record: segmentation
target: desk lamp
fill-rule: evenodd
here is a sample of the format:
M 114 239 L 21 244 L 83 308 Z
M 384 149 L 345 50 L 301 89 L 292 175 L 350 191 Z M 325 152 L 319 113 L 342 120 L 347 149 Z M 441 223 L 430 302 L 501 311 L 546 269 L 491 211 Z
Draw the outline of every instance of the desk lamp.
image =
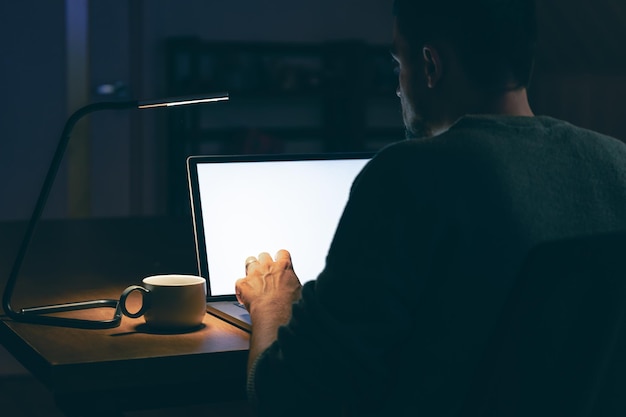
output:
M 134 108 L 145 109 L 207 103 L 230 100 L 227 92 L 207 95 L 178 97 L 147 101 L 114 101 L 93 103 L 78 109 L 68 119 L 65 124 L 58 144 L 21 244 L 14 262 L 4 291 L 2 304 L 6 314 L 15 321 L 80 328 L 95 329 L 100 329 L 117 327 L 121 321 L 121 313 L 118 300 L 110 299 L 105 299 L 75 302 L 44 306 L 23 308 L 18 311 L 12 310 L 11 299 L 19 272 L 35 229 L 40 219 L 69 141 L 72 130 L 79 119 L 90 113 L 101 110 Z M 104 307 L 108 307 L 116 309 L 113 318 L 109 320 L 91 320 L 75 318 L 52 316 L 48 314 Z

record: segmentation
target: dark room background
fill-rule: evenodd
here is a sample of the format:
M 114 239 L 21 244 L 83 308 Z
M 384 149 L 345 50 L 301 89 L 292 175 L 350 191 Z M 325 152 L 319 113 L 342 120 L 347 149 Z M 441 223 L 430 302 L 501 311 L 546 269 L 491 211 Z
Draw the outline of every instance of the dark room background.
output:
M 0 220 L 26 219 L 30 214 L 65 119 L 78 107 L 95 101 L 119 98 L 156 98 L 200 88 L 220 91 L 235 85 L 231 103 L 204 106 L 201 114 L 161 111 L 98 112 L 76 127 L 64 166 L 58 176 L 46 212 L 46 218 L 85 217 L 184 215 L 184 190 L 171 180 L 184 169 L 184 158 L 171 158 L 191 153 L 262 152 L 296 152 L 376 149 L 390 141 L 402 139 L 401 118 L 397 101 L 390 59 L 385 51 L 391 40 L 391 0 L 225 0 L 20 0 L 0 3 L 0 33 L 2 41 L 0 135 Z M 626 135 L 623 98 L 626 94 L 626 3 L 622 0 L 540 0 L 540 24 L 542 43 L 530 96 L 535 113 L 554 116 L 624 139 Z M 274 90 L 259 88 L 259 61 L 272 70 Z M 214 66 L 227 59 L 230 77 L 209 79 Z M 341 73 L 343 78 L 328 77 L 332 71 Z M 190 138 L 209 139 L 189 145 Z M 200 53 L 198 62 L 185 54 Z M 365 94 L 355 87 L 367 85 Z M 345 110 L 351 102 L 356 110 Z M 189 69 L 192 61 L 198 73 Z

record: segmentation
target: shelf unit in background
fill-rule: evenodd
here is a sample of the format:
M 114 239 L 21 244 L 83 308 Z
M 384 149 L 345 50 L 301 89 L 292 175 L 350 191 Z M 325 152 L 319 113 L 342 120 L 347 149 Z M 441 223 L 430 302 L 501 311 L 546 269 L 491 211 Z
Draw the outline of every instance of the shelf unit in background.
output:
M 389 143 L 402 139 L 404 134 L 399 101 L 395 95 L 397 81 L 387 46 L 365 44 L 359 41 L 344 41 L 316 43 L 217 42 L 185 37 L 168 39 L 166 47 L 168 95 L 173 96 L 211 92 L 228 91 L 232 100 L 217 106 L 191 106 L 168 112 L 168 147 L 169 213 L 186 215 L 188 211 L 185 160 L 189 155 L 221 154 L 319 153 L 376 150 Z

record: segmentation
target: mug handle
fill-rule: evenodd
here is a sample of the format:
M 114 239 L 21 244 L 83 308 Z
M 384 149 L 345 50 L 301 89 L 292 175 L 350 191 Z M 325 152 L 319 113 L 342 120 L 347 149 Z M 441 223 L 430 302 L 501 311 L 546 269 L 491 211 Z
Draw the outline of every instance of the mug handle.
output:
M 140 286 L 136 285 L 133 285 L 126 288 L 121 295 L 119 303 L 123 314 L 131 318 L 137 318 L 144 314 L 148 307 L 148 301 L 146 296 L 150 291 Z M 126 300 L 129 294 L 136 290 L 142 292 L 142 306 L 137 312 L 133 313 L 129 312 L 126 307 Z

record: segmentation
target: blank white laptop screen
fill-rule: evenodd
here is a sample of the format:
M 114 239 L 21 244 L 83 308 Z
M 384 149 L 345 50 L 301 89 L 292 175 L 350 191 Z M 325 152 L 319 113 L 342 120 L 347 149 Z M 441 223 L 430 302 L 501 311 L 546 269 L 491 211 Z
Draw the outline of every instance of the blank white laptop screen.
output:
M 233 295 L 236 280 L 245 276 L 244 263 L 248 256 L 256 256 L 261 252 L 269 252 L 273 257 L 280 248 L 290 250 L 294 269 L 302 284 L 317 277 L 324 267 L 326 255 L 348 198 L 352 183 L 372 155 L 330 155 L 313 157 L 294 156 L 273 160 L 262 157 L 252 160 L 238 160 L 232 157 L 191 157 L 188 161 L 200 274 L 208 278 L 210 296 Z

